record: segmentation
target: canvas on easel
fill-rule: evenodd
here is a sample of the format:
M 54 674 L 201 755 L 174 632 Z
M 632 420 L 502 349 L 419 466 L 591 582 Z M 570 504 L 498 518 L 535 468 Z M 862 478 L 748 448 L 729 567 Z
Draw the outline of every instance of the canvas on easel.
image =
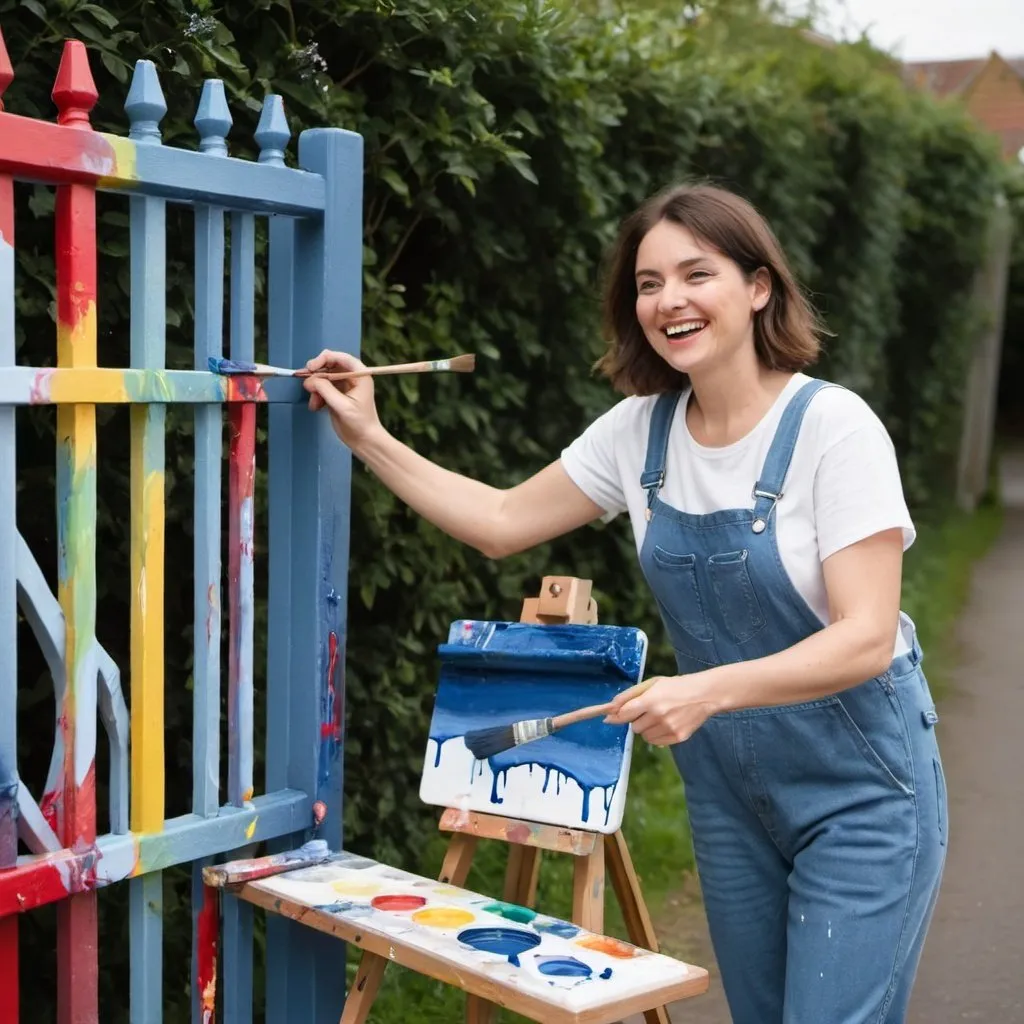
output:
M 467 731 L 524 720 L 551 717 L 588 705 L 606 702 L 643 679 L 648 639 L 640 629 L 614 626 L 459 620 L 452 624 L 447 642 L 439 647 L 440 674 L 420 788 L 421 799 L 428 804 L 610 834 L 621 828 L 633 743 L 630 727 L 606 725 L 601 718 L 572 725 L 555 734 L 509 749 L 479 762 L 463 741 Z

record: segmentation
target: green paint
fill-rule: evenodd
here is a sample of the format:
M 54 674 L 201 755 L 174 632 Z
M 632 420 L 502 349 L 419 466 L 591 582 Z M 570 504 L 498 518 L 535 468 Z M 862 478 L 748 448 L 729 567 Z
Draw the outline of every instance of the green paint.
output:
M 497 914 L 506 919 L 520 923 L 529 924 L 537 917 L 537 913 L 529 908 L 502 902 L 497 902 L 484 907 L 485 912 Z

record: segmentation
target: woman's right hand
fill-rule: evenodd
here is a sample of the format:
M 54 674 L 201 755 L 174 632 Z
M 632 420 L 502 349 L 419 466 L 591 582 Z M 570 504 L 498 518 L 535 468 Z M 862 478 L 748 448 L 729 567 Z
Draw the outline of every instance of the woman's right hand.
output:
M 375 432 L 381 429 L 374 399 L 374 386 L 372 376 L 363 376 L 340 381 L 331 381 L 316 377 L 303 378 L 303 387 L 310 393 L 309 408 L 315 412 L 327 407 L 335 433 L 354 453 Z M 312 372 L 346 372 L 365 368 L 365 364 L 347 352 L 325 350 L 307 362 L 306 369 Z

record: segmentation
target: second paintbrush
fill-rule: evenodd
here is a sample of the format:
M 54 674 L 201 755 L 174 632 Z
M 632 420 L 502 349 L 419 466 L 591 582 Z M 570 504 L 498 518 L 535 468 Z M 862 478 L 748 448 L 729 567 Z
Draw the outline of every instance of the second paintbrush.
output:
M 571 725 L 596 718 L 611 712 L 615 706 L 614 701 L 582 708 L 556 716 L 534 719 L 527 719 L 505 725 L 469 731 L 464 736 L 465 745 L 477 760 L 484 760 L 511 748 L 543 738 Z M 633 688 L 635 698 L 645 692 L 654 683 L 653 678 Z

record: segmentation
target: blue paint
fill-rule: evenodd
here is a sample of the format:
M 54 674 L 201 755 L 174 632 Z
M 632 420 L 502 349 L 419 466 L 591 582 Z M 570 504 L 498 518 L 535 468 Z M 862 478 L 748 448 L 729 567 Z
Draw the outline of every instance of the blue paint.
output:
M 593 973 L 591 967 L 573 957 L 552 957 L 538 958 L 538 971 L 546 976 L 563 977 L 589 978 Z
M 541 941 L 540 937 L 532 932 L 518 929 L 504 928 L 472 928 L 460 932 L 457 937 L 459 941 L 480 951 L 506 956 L 513 966 L 520 967 L 519 955 L 539 945 Z
M 472 730 L 525 719 L 554 716 L 588 704 L 605 702 L 640 679 L 644 649 L 643 633 L 628 627 L 533 626 L 519 623 L 484 623 L 463 621 L 453 624 L 449 643 L 439 647 L 442 667 L 429 738 L 436 744 L 434 762 L 439 767 L 443 744 Z M 592 791 L 602 790 L 606 824 L 622 770 L 628 727 L 607 725 L 600 719 L 576 724 L 546 738 L 501 753 L 487 760 L 492 772 L 491 803 L 501 805 L 509 769 L 520 766 L 539 767 L 545 770 L 544 792 L 554 775 L 557 794 L 564 780 L 573 779 L 582 791 L 581 820 L 590 821 Z
M 257 365 L 252 362 L 209 356 L 207 361 L 210 372 L 222 375 L 250 375 L 257 372 Z
M 546 934 L 550 934 L 557 937 L 567 939 L 572 938 L 578 934 L 579 930 L 578 926 L 567 922 L 555 919 L 541 921 L 534 921 L 533 926 L 537 931 Z
M 607 967 L 599 976 L 600 978 L 604 980 L 610 979 L 612 977 L 613 971 L 611 967 Z

